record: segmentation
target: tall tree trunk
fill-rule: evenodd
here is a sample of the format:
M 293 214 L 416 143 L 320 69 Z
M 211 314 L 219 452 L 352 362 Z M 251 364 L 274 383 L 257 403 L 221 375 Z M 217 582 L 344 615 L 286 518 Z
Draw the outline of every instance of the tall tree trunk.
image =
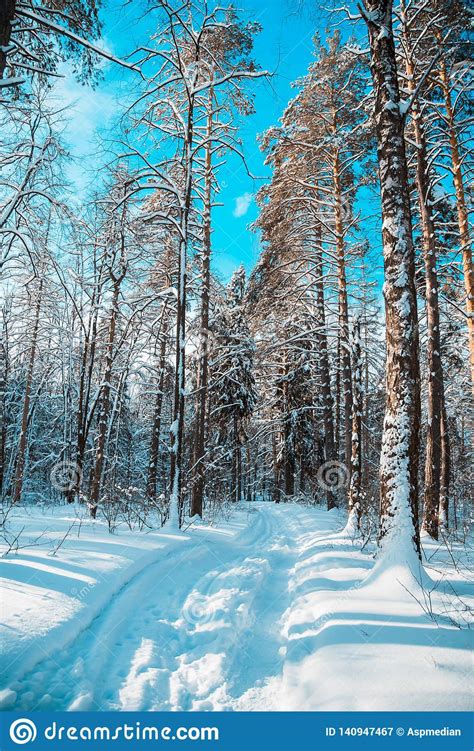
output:
M 5 468 L 7 419 L 6 399 L 8 376 L 8 357 L 6 341 L 0 341 L 0 498 L 3 492 Z
M 160 335 L 161 335 L 160 350 L 158 365 L 158 378 L 153 417 L 153 423 L 150 441 L 149 460 L 147 478 L 147 496 L 150 500 L 155 501 L 157 488 L 157 473 L 159 457 L 160 438 L 164 385 L 166 366 L 167 338 L 166 307 L 164 307 L 162 323 Z
M 366 488 L 369 488 L 370 474 L 370 442 L 369 419 L 369 385 L 370 381 L 369 374 L 369 355 L 368 332 L 368 327 L 366 324 L 364 332 L 364 370 L 365 376 L 364 403 L 363 412 L 364 416 L 362 428 L 362 438 L 363 448 L 362 452 L 363 462 L 363 483 Z
M 212 191 L 212 142 L 213 120 L 213 90 L 211 85 L 209 92 L 205 157 L 205 174 L 202 263 L 200 326 L 199 358 L 197 386 L 198 386 L 194 450 L 194 472 L 191 505 L 191 516 L 197 515 L 202 517 L 205 483 L 205 452 L 207 433 L 208 366 L 209 354 L 209 331 L 210 273 L 211 245 L 211 213 Z
M 233 416 L 232 438 L 231 469 L 231 485 L 230 494 L 232 502 L 236 502 L 237 488 L 237 462 L 236 439 L 236 415 Z
M 363 402 L 362 370 L 363 366 L 361 355 L 360 323 L 358 319 L 354 325 L 354 330 L 352 354 L 353 388 L 352 427 L 351 474 L 349 492 L 349 501 L 348 505 L 349 515 L 347 529 L 355 532 L 360 528 L 362 479 L 362 424 Z
M 462 162 L 456 128 L 454 111 L 451 94 L 451 85 L 445 61 L 441 58 L 439 70 L 441 85 L 444 94 L 452 167 L 453 179 L 455 188 L 459 233 L 463 262 L 464 280 L 466 295 L 466 305 L 471 372 L 471 384 L 474 392 L 474 270 L 472 260 L 472 249 L 471 245 L 468 213 L 465 194 L 463 175 L 461 166 Z M 441 32 L 435 32 L 440 46 L 442 42 Z
M 38 338 L 39 324 L 42 299 L 42 294 L 43 282 L 40 280 L 36 305 L 35 310 L 32 336 L 27 369 L 21 423 L 21 428 L 18 446 L 12 496 L 13 503 L 18 503 L 21 499 L 24 479 L 27 445 L 27 437 L 29 418 L 31 397 L 31 393 Z
M 119 439 L 121 432 L 121 424 L 124 400 L 125 385 L 127 381 L 129 368 L 129 362 L 120 373 L 115 391 L 114 398 L 110 408 L 104 450 L 104 463 L 102 473 L 103 480 L 110 488 L 115 488 L 117 479 L 119 444 Z M 116 425 L 115 441 L 112 440 L 114 425 Z
M 185 378 L 186 356 L 186 322 L 187 276 L 188 227 L 192 195 L 193 137 L 194 115 L 192 102 L 189 106 L 184 148 L 184 156 L 186 173 L 183 206 L 181 211 L 179 244 L 178 249 L 178 291 L 176 325 L 176 351 L 173 414 L 173 421 L 170 429 L 171 445 L 170 484 L 170 492 L 168 524 L 174 528 L 179 528 L 181 521 L 182 503 L 183 461 L 185 413 Z
M 3 0 L 0 4 L 0 79 L 3 79 L 7 61 L 7 51 L 10 44 L 12 27 L 12 23 L 15 15 L 16 5 L 16 0 Z
M 338 289 L 338 310 L 340 334 L 341 372 L 344 407 L 344 460 L 349 473 L 351 465 L 351 436 L 352 414 L 352 385 L 351 362 L 349 331 L 349 320 L 347 286 L 345 262 L 345 248 L 342 197 L 341 170 L 339 157 L 336 150 L 333 168 L 333 180 L 335 195 L 335 223 Z
M 253 477 L 252 456 L 249 444 L 247 440 L 246 453 L 246 460 L 247 468 L 245 486 L 244 493 L 244 497 L 247 502 L 250 502 L 252 498 L 252 486 L 253 482 L 252 477 Z
M 416 152 L 416 182 L 422 230 L 423 256 L 424 260 L 427 327 L 427 360 L 428 382 L 427 438 L 425 470 L 424 507 L 423 529 L 435 539 L 438 539 L 438 527 L 440 500 L 441 468 L 441 420 L 444 402 L 444 383 L 441 356 L 440 318 L 436 261 L 437 250 L 436 243 L 436 230 L 432 213 L 435 200 L 433 193 L 424 126 L 418 100 L 414 100 L 412 112 Z M 415 67 L 410 50 L 410 38 L 404 2 L 401 3 L 402 13 L 401 17 L 405 42 L 405 61 L 409 93 L 413 96 L 416 86 L 416 76 Z
M 317 326 L 316 338 L 318 353 L 318 370 L 320 381 L 321 396 L 323 408 L 324 444 L 324 456 L 325 462 L 330 462 L 336 459 L 334 440 L 334 420 L 333 416 L 334 404 L 331 389 L 331 379 L 326 328 L 324 286 L 323 261 L 321 243 L 321 229 L 319 227 L 314 249 L 316 281 L 316 304 Z M 336 506 L 336 500 L 334 492 L 330 489 L 327 493 L 327 505 L 328 511 Z
M 241 428 L 239 418 L 236 414 L 234 417 L 234 463 L 235 469 L 233 498 L 236 502 L 240 502 L 242 499 L 242 455 L 241 432 Z
M 108 419 L 109 421 L 112 369 L 118 308 L 118 303 L 121 278 L 114 281 L 109 324 L 104 373 L 98 420 L 98 433 L 96 443 L 95 459 L 90 481 L 89 502 L 91 517 L 96 518 L 97 511 L 103 475 Z
M 371 68 L 375 98 L 375 124 L 377 137 L 382 206 L 384 267 L 385 273 L 384 291 L 386 320 L 386 402 L 383 432 L 380 476 L 381 486 L 380 509 L 381 516 L 379 537 L 385 555 L 405 558 L 408 554 L 410 543 L 419 556 L 418 484 L 420 401 L 418 329 L 415 277 L 415 264 L 407 167 L 404 138 L 404 119 L 401 110 L 392 22 L 393 0 L 365 0 L 364 16 L 367 24 L 370 44 Z
M 274 431 L 272 434 L 272 452 L 273 474 L 273 499 L 275 503 L 280 503 L 279 473 L 278 458 L 277 451 L 276 434 Z
M 67 502 L 72 503 L 80 494 L 83 475 L 85 454 L 90 423 L 88 419 L 89 405 L 96 349 L 98 314 L 99 309 L 98 302 L 98 289 L 94 287 L 91 303 L 92 313 L 86 333 L 84 342 L 79 379 L 79 394 L 77 411 L 76 415 L 77 427 L 76 454 L 76 465 L 73 480 L 67 492 Z
M 340 459 L 340 425 L 341 421 L 340 417 L 341 407 L 341 333 L 339 328 L 336 335 L 336 366 L 335 389 L 335 402 L 334 425 L 334 435 L 335 455 L 338 460 Z
M 89 351 L 89 337 L 86 335 L 84 342 L 79 379 L 79 394 L 77 411 L 76 416 L 77 429 L 76 452 L 76 470 L 74 478 L 70 488 L 68 489 L 66 497 L 68 503 L 72 503 L 79 494 L 81 486 L 81 481 L 84 463 L 85 445 L 85 425 L 84 402 L 85 386 L 87 366 Z
M 441 465 L 440 488 L 439 522 L 441 529 L 449 527 L 449 498 L 450 480 L 451 462 L 450 453 L 449 430 L 445 403 L 443 405 L 441 424 Z
M 286 353 L 285 355 L 283 389 L 283 408 L 284 412 L 283 433 L 283 443 L 284 449 L 283 453 L 284 463 L 284 487 L 285 495 L 290 496 L 294 495 L 294 477 L 296 468 L 295 463 L 293 436 L 293 427 L 291 417 L 291 412 L 289 408 L 288 389 L 289 385 L 288 380 L 289 368 Z
M 285 496 L 294 496 L 295 480 L 295 463 L 293 455 L 289 452 L 287 452 L 285 464 Z
M 284 423 L 284 490 L 286 496 L 293 496 L 295 488 L 295 477 L 296 465 L 293 444 L 293 427 L 291 421 L 291 414 L 286 412 Z

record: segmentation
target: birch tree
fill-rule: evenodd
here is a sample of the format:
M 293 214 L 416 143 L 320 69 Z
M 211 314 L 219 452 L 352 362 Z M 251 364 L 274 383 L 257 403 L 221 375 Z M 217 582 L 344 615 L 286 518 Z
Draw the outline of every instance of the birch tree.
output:
M 129 147 L 129 154 L 136 158 L 139 164 L 136 177 L 140 189 L 160 191 L 170 196 L 170 208 L 155 213 L 155 219 L 175 229 L 178 244 L 177 303 L 175 346 L 176 353 L 173 419 L 170 431 L 171 441 L 171 466 L 169 510 L 169 525 L 179 527 L 183 505 L 184 445 L 186 390 L 186 358 L 188 281 L 189 261 L 195 239 L 195 213 L 198 196 L 197 163 L 208 141 L 225 146 L 225 139 L 215 136 L 210 139 L 200 125 L 202 113 L 208 111 L 210 88 L 216 100 L 225 88 L 232 93 L 238 81 L 262 76 L 251 64 L 240 67 L 239 57 L 232 58 L 238 45 L 232 37 L 239 31 L 233 8 L 208 8 L 206 3 L 185 3 L 178 8 L 167 0 L 158 3 L 160 29 L 153 46 L 144 48 L 144 55 L 139 64 L 144 71 L 149 70 L 146 87 L 133 107 L 135 126 L 147 127 L 153 122 L 153 137 L 169 144 L 174 155 L 155 164 L 135 147 Z M 222 40 L 228 36 L 236 47 L 230 46 L 230 54 L 222 53 L 214 42 L 216 28 Z

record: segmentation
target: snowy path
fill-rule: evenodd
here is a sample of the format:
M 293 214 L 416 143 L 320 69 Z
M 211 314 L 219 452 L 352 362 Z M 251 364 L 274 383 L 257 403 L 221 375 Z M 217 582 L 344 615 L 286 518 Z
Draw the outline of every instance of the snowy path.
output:
M 220 528 L 198 527 L 186 534 L 154 533 L 153 541 L 159 541 L 159 554 L 114 592 L 88 627 L 73 635 L 64 649 L 54 649 L 45 639 L 44 658 L 25 674 L 11 677 L 6 694 L 15 709 L 130 710 L 313 709 L 381 709 L 436 708 L 438 703 L 450 709 L 468 708 L 470 698 L 467 687 L 469 633 L 444 620 L 435 624 L 404 589 L 387 590 L 387 582 L 362 585 L 373 559 L 339 531 L 341 515 L 290 504 L 257 504 L 238 512 Z M 417 682 L 411 686 L 406 679 L 416 668 Z M 440 588 L 441 595 L 452 582 L 453 572 Z M 38 649 L 43 645 L 39 634 Z
M 287 605 L 288 570 L 295 560 L 295 534 L 309 512 L 302 509 L 292 515 L 290 524 L 285 509 L 262 504 L 257 512 L 240 514 L 246 522 L 232 531 L 196 528 L 188 551 L 174 548 L 166 555 L 137 575 L 112 598 L 110 603 L 85 631 L 67 648 L 51 655 L 14 684 L 18 708 L 83 709 L 215 709 L 229 707 L 230 691 L 240 693 L 252 681 L 273 673 L 280 666 L 278 622 Z

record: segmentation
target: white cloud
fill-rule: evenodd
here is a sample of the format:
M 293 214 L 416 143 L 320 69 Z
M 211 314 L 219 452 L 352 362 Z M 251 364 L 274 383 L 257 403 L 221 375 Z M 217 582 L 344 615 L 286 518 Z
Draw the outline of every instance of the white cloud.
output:
M 70 63 L 64 63 L 59 70 L 64 76 L 56 80 L 50 95 L 50 104 L 54 109 L 64 108 L 63 118 L 64 124 L 63 141 L 73 159 L 66 164 L 66 176 L 78 196 L 95 182 L 97 182 L 97 175 L 104 160 L 105 151 L 100 146 L 100 134 L 113 135 L 113 125 L 117 110 L 117 87 L 113 82 L 101 81 L 95 89 L 87 85 L 82 85 L 76 81 Z
M 253 194 L 249 192 L 245 192 L 245 193 L 239 196 L 235 200 L 235 206 L 233 212 L 233 216 L 237 218 L 245 216 L 249 208 L 253 198 Z
M 64 77 L 57 80 L 51 94 L 52 103 L 66 108 L 64 116 L 68 123 L 65 135 L 67 141 L 76 155 L 88 155 L 91 150 L 91 142 L 98 129 L 109 126 L 116 109 L 115 93 L 112 86 L 99 85 L 96 89 L 79 84 L 75 79 L 70 67 L 65 65 L 62 70 Z

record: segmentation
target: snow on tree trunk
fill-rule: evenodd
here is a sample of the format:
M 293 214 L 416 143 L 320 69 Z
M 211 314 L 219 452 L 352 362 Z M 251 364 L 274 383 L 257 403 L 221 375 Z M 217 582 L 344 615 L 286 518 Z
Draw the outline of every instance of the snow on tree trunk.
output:
M 438 524 L 440 504 L 441 469 L 441 422 L 444 399 L 444 383 L 441 356 L 440 318 L 438 296 L 436 230 L 433 215 L 433 208 L 435 201 L 431 171 L 429 163 L 423 117 L 418 98 L 413 101 L 412 113 L 413 125 L 416 148 L 416 183 L 422 231 L 423 254 L 425 271 L 425 285 L 427 328 L 427 366 L 428 392 L 427 437 L 425 471 L 424 505 L 423 528 L 433 539 L 438 539 Z M 404 2 L 401 6 L 401 19 L 403 32 L 405 63 L 409 93 L 413 98 L 416 88 L 416 74 L 409 20 Z
M 449 525 L 449 499 L 450 477 L 451 465 L 450 448 L 449 429 L 445 402 L 442 409 L 441 426 L 441 463 L 440 486 L 439 521 L 440 527 L 445 530 Z
M 107 349 L 105 363 L 101 398 L 99 412 L 94 465 L 91 475 L 89 495 L 89 505 L 91 517 L 96 519 L 102 481 L 104 464 L 108 419 L 109 421 L 111 383 L 112 375 L 113 356 L 118 309 L 118 300 L 120 288 L 120 282 L 115 282 L 113 291 L 108 332 Z
M 474 394 L 474 269 L 472 261 L 472 252 L 468 214 L 462 169 L 462 162 L 457 133 L 451 91 L 451 86 L 445 61 L 441 58 L 439 74 L 445 102 L 447 126 L 451 155 L 453 177 L 456 195 L 456 202 L 460 240 L 463 262 L 464 281 L 466 296 L 466 305 L 471 373 L 471 383 Z M 442 44 L 442 37 L 440 32 L 436 32 L 439 44 Z
M 100 278 L 94 285 L 91 301 L 92 314 L 90 318 L 87 331 L 83 345 L 79 383 L 79 395 L 76 416 L 77 431 L 76 448 L 76 469 L 71 485 L 66 494 L 67 501 L 71 503 L 80 495 L 86 446 L 92 415 L 89 415 L 89 407 L 97 343 L 97 330 L 99 310 L 100 286 Z
M 20 433 L 17 452 L 12 497 L 12 502 L 17 503 L 21 500 L 24 478 L 27 449 L 27 437 L 33 377 L 38 340 L 41 307 L 42 303 L 43 281 L 41 277 L 40 279 L 35 308 L 35 314 L 26 376 L 25 391 L 23 402 Z
M 326 325 L 323 264 L 321 244 L 321 228 L 318 224 L 315 248 L 317 328 L 316 339 L 319 353 L 318 366 L 321 383 L 321 395 L 323 406 L 324 443 L 324 462 L 331 462 L 335 460 L 334 430 L 334 419 L 333 415 L 334 403 L 331 391 L 331 377 L 329 361 Z M 337 505 L 334 492 L 329 488 L 327 492 L 327 507 L 329 511 Z
M 191 516 L 197 515 L 202 517 L 205 485 L 205 465 L 204 460 L 205 454 L 208 390 L 209 330 L 210 276 L 211 243 L 212 162 L 213 98 L 213 90 L 212 85 L 209 90 L 205 156 L 205 179 L 203 229 L 202 267 L 200 325 L 199 359 L 198 366 L 198 387 L 194 455 L 194 473 L 191 504 Z
M 182 489 L 185 405 L 186 329 L 187 273 L 188 224 L 192 193 L 192 178 L 193 162 L 192 158 L 193 140 L 193 105 L 192 100 L 189 105 L 185 141 L 185 155 L 184 159 L 186 174 L 185 180 L 184 199 L 180 220 L 180 234 L 178 254 L 178 290 L 176 328 L 176 350 L 173 421 L 170 431 L 171 445 L 170 488 L 169 511 L 167 526 L 173 529 L 179 529 L 182 504 Z
M 5 452 L 7 432 L 7 414 L 6 403 L 8 375 L 8 358 L 6 338 L 6 326 L 2 333 L 4 338 L 0 343 L 0 495 L 2 494 L 4 481 L 6 450 Z
M 415 568 L 419 551 L 418 496 L 418 482 L 420 399 L 417 307 L 416 299 L 414 251 L 404 136 L 404 118 L 401 111 L 392 23 L 392 0 L 365 0 L 364 16 L 367 23 L 370 43 L 371 67 L 375 99 L 375 117 L 382 204 L 384 269 L 385 275 L 384 290 L 386 321 L 386 401 L 383 431 L 380 474 L 381 490 L 379 539 L 381 559 L 388 564 L 407 563 L 409 567 Z
M 161 424 L 163 398 L 164 394 L 164 381 L 166 369 L 167 337 L 167 323 L 166 318 L 168 314 L 165 303 L 163 310 L 162 317 L 160 350 L 158 362 L 158 379 L 156 387 L 157 388 L 154 407 L 152 428 L 150 442 L 149 459 L 147 477 L 147 498 L 153 501 L 156 499 L 157 479 L 157 474 L 159 455 Z
M 333 167 L 333 179 L 335 194 L 334 210 L 335 214 L 336 247 L 337 261 L 338 291 L 338 310 L 340 333 L 340 359 L 341 375 L 344 409 L 344 460 L 349 472 L 351 465 L 352 390 L 351 357 L 349 333 L 349 317 L 346 272 L 342 196 L 340 157 L 336 148 Z
M 349 514 L 346 531 L 349 535 L 356 535 L 360 526 L 361 510 L 361 504 L 362 456 L 362 423 L 363 401 L 362 373 L 363 365 L 361 355 L 360 320 L 357 320 L 354 324 L 352 351 L 353 387 L 351 450 L 351 469 L 348 506 Z
M 4 77 L 7 60 L 7 53 L 10 43 L 12 24 L 14 18 L 16 5 L 16 0 L 2 0 L 0 11 L 0 79 Z

